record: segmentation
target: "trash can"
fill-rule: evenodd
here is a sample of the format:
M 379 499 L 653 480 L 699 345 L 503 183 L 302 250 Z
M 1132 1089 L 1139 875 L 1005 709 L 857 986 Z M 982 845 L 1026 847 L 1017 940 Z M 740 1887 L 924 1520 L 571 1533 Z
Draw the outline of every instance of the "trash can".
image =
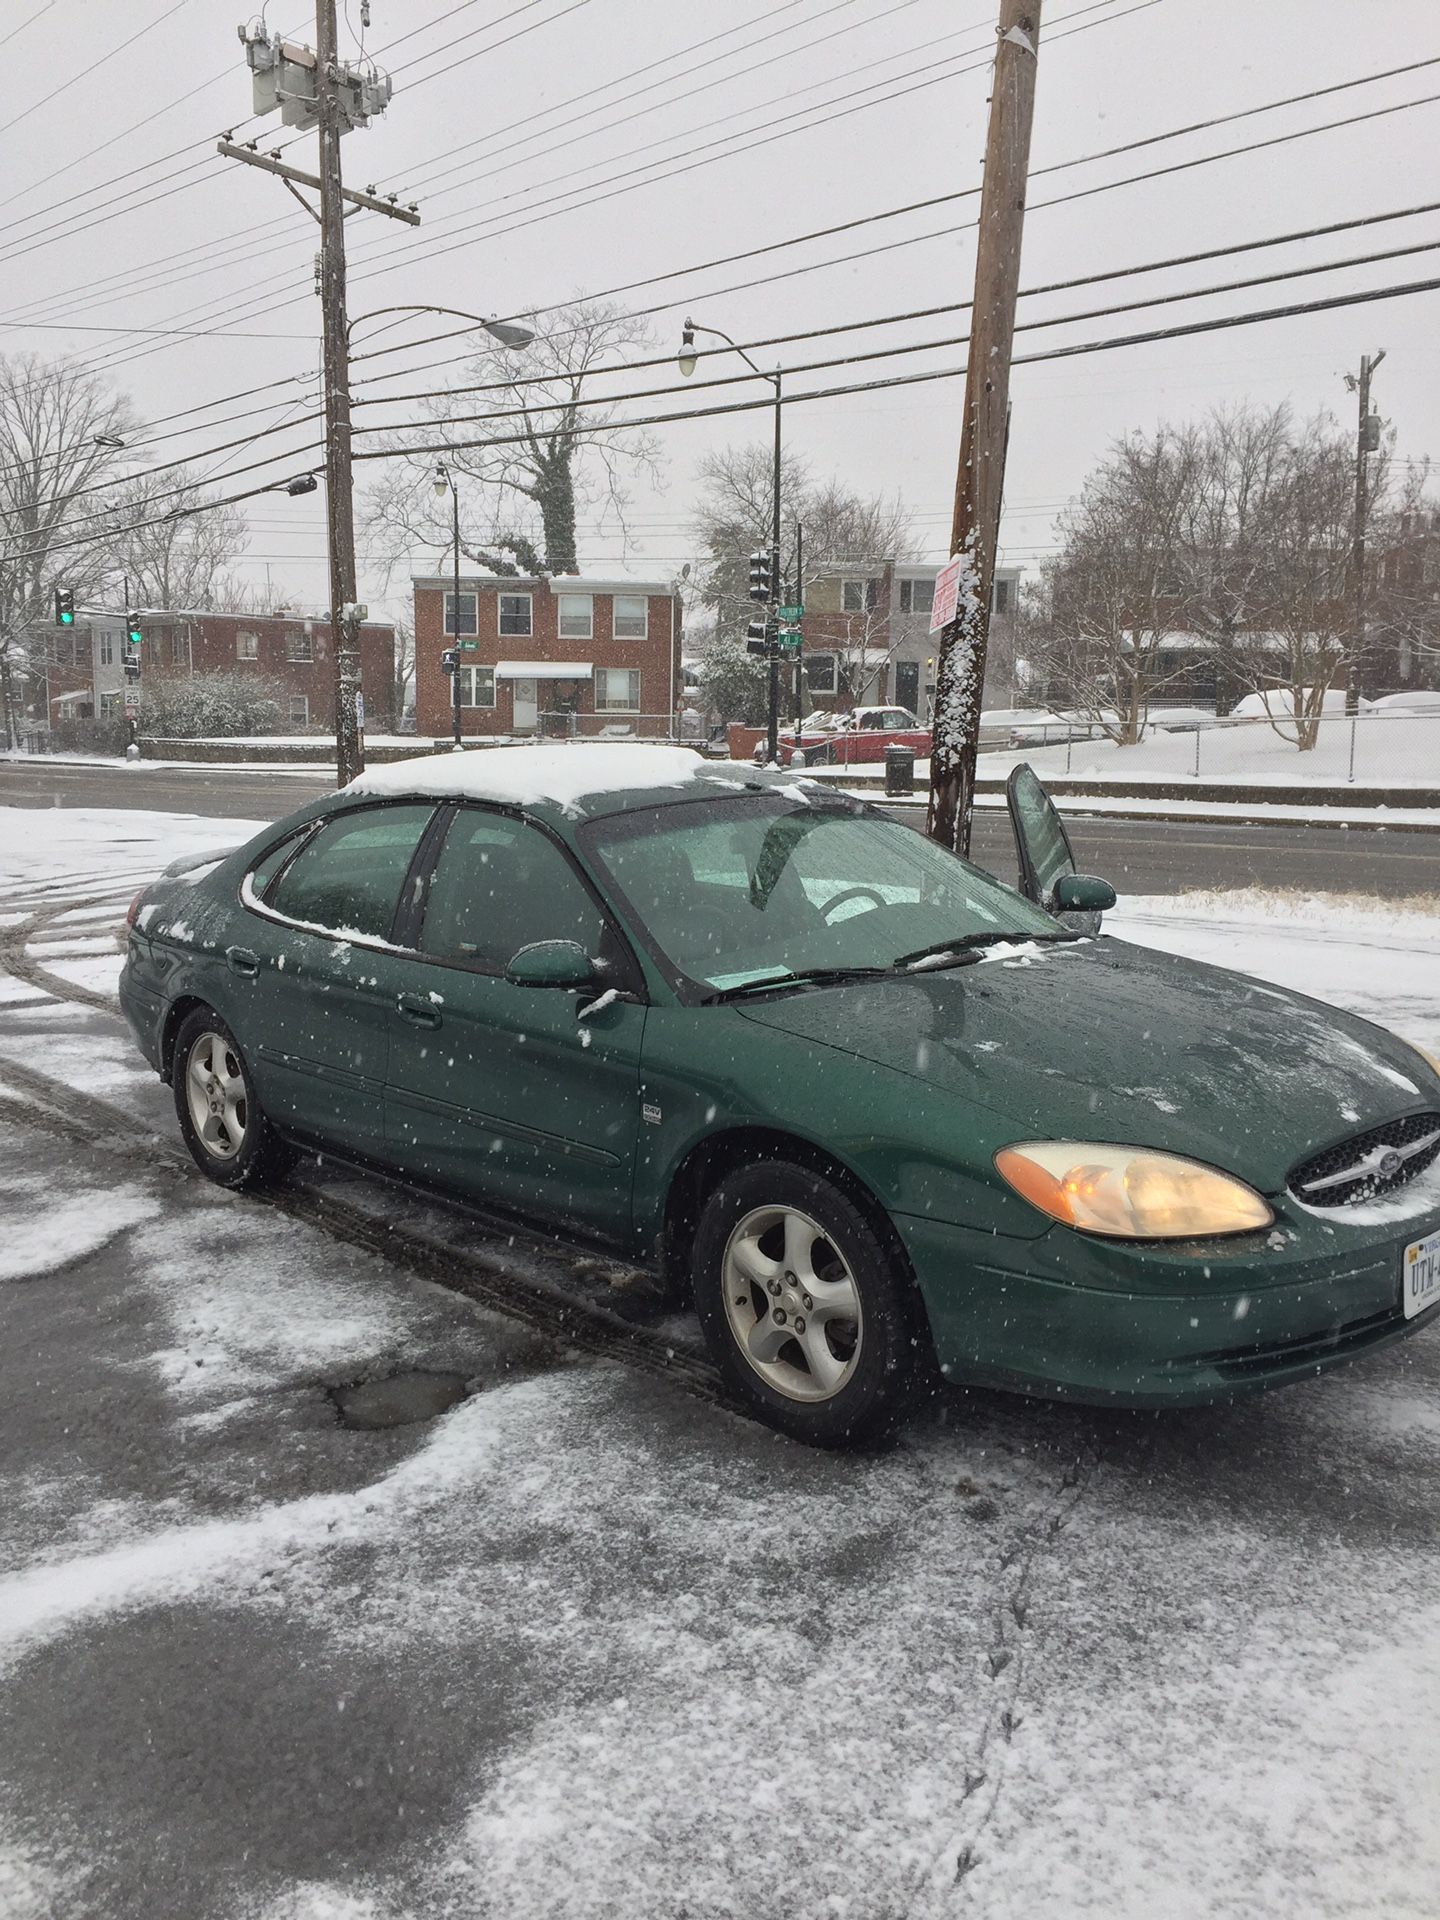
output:
M 885 749 L 885 792 L 888 798 L 912 794 L 914 790 L 915 749 L 901 744 L 888 744 Z

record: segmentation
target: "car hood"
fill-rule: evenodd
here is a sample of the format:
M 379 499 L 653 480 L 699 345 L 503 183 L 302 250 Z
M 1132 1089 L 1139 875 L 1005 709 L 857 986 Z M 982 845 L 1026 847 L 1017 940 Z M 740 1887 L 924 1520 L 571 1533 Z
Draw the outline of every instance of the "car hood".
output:
M 1404 1044 L 1354 1016 L 1231 971 L 1103 938 L 1068 944 L 1025 944 L 987 950 L 980 962 L 742 1004 L 745 1019 L 846 1052 L 983 1107 L 1002 1120 L 1011 1138 L 1066 1138 L 1143 1145 L 1194 1157 L 1234 1172 L 1268 1193 L 1279 1192 L 1297 1159 L 1436 1098 L 1422 1064 Z

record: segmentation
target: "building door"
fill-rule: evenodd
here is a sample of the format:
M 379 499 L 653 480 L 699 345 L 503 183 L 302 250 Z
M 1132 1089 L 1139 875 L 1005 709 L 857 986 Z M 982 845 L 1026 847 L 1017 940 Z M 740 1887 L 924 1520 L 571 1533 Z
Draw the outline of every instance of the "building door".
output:
M 895 663 L 894 672 L 895 696 L 896 704 L 907 709 L 913 714 L 919 715 L 920 663 L 914 660 L 900 660 Z
M 533 732 L 537 729 L 537 683 L 534 678 L 513 680 L 513 730 L 518 733 Z

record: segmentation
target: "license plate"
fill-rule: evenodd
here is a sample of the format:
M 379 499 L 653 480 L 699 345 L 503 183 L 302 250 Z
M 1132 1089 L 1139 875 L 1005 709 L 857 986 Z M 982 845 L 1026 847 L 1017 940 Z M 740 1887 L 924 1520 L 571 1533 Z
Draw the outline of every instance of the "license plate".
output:
M 1440 1231 L 1407 1246 L 1404 1252 L 1402 1290 L 1404 1314 L 1407 1319 L 1440 1302 Z

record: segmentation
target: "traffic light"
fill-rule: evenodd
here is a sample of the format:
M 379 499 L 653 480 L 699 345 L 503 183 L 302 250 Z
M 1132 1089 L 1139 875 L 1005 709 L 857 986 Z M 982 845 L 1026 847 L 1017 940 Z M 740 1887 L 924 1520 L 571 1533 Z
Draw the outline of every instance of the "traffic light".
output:
M 771 555 L 768 550 L 758 550 L 749 556 L 749 591 L 751 599 L 761 602 L 768 602 L 772 594 L 772 578 Z
M 747 630 L 746 648 L 749 654 L 763 656 L 769 653 L 768 630 L 767 622 L 762 620 L 750 621 Z
M 459 661 L 458 650 L 454 648 L 443 650 L 441 658 L 442 669 L 446 675 L 453 675 L 457 672 Z
M 138 653 L 142 646 L 142 634 L 137 613 L 128 613 L 127 618 L 127 638 L 128 646 Z
M 54 594 L 54 617 L 56 626 L 73 627 L 75 620 L 75 607 L 73 590 L 57 588 Z

